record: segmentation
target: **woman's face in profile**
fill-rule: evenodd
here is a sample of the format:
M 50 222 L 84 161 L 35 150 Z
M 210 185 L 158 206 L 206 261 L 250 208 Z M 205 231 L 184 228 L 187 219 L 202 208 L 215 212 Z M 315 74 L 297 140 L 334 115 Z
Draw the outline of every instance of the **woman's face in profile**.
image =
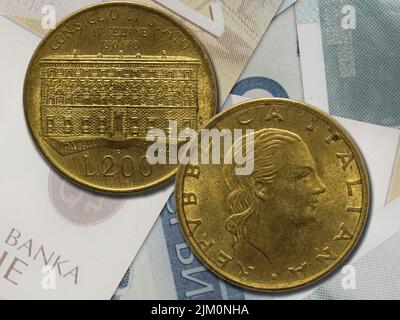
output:
M 302 141 L 288 144 L 280 148 L 279 157 L 279 168 L 271 187 L 271 195 L 266 199 L 265 204 L 268 208 L 268 211 L 273 210 L 275 215 L 280 215 L 285 217 L 296 224 L 305 224 L 309 222 L 315 221 L 316 209 L 319 203 L 319 196 L 326 192 L 326 188 L 319 176 L 317 172 L 315 163 L 306 144 Z

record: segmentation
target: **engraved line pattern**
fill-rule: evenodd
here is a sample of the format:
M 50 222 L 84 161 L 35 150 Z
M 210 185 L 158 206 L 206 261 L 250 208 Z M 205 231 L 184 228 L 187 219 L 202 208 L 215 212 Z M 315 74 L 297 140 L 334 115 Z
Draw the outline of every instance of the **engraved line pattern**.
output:
M 159 128 L 168 133 L 168 120 L 177 120 L 179 130 L 187 128 L 197 129 L 198 101 L 198 69 L 200 65 L 199 60 L 186 57 L 166 56 L 164 52 L 162 56 L 143 56 L 139 54 L 131 56 L 115 55 L 67 55 L 51 56 L 40 60 L 41 72 L 41 120 L 42 136 L 61 138 L 65 137 L 96 138 L 130 138 L 135 137 L 144 138 L 149 129 Z

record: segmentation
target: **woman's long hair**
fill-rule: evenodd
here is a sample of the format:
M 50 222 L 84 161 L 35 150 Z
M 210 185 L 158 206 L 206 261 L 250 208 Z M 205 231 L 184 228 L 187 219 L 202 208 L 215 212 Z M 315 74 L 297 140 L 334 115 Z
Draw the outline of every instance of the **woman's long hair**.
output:
M 243 148 L 246 144 L 246 139 L 254 138 L 254 147 L 250 150 L 246 150 L 246 164 L 249 161 L 254 161 L 254 170 L 252 174 L 247 176 L 236 174 L 236 163 L 224 165 L 222 170 L 224 181 L 229 193 L 226 199 L 226 205 L 230 214 L 226 224 L 226 228 L 234 237 L 233 247 L 244 237 L 245 225 L 246 221 L 255 213 L 256 200 L 256 196 L 252 186 L 252 181 L 261 179 L 268 183 L 272 183 L 280 167 L 279 158 L 282 147 L 288 144 L 303 141 L 299 136 L 291 132 L 285 130 L 269 128 L 260 130 L 256 132 L 243 136 L 235 141 L 227 156 L 233 158 L 235 154 L 239 152 L 243 154 Z M 253 134 L 255 137 L 248 137 Z

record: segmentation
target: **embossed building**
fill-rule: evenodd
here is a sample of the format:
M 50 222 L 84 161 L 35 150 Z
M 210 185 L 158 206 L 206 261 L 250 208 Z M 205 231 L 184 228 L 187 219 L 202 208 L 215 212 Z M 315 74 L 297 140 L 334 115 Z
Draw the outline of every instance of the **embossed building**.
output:
M 158 127 L 168 133 L 169 120 L 175 120 L 178 124 L 178 130 L 189 128 L 196 129 L 198 106 L 198 69 L 200 65 L 199 60 L 186 57 L 161 55 L 162 56 L 120 55 L 74 55 L 49 56 L 40 61 L 41 75 L 41 128 L 43 137 L 66 138 L 76 137 L 83 138 L 104 138 L 119 139 L 139 137 L 144 139 L 149 129 Z

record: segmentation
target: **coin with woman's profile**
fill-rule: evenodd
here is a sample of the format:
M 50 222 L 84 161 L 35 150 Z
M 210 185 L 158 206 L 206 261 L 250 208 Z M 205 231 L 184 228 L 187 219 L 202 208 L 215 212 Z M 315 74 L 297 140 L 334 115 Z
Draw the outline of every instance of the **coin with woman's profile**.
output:
M 360 151 L 348 133 L 331 117 L 306 104 L 286 99 L 257 99 L 244 102 L 228 109 L 211 120 L 204 128 L 225 131 L 218 136 L 199 135 L 198 154 L 204 154 L 202 147 L 218 145 L 221 150 L 218 161 L 195 160 L 179 167 L 176 182 L 176 205 L 181 228 L 190 246 L 201 261 L 219 276 L 235 284 L 251 289 L 270 291 L 294 289 L 318 280 L 339 265 L 353 249 L 360 237 L 368 215 L 369 205 L 369 184 L 367 172 Z M 233 134 L 239 130 L 242 134 Z
M 153 164 L 147 155 L 147 151 L 154 142 L 149 135 L 153 129 L 160 129 L 171 144 L 178 145 L 183 142 L 170 137 L 169 132 L 187 129 L 198 130 L 215 114 L 217 99 L 217 86 L 213 68 L 206 52 L 195 36 L 173 17 L 154 8 L 129 2 L 113 2 L 99 4 L 80 10 L 66 18 L 47 34 L 33 55 L 27 71 L 24 89 L 24 102 L 26 119 L 34 140 L 44 156 L 62 174 L 78 184 L 94 190 L 115 193 L 127 193 L 139 191 L 159 185 L 175 175 L 177 168 L 177 162 Z

